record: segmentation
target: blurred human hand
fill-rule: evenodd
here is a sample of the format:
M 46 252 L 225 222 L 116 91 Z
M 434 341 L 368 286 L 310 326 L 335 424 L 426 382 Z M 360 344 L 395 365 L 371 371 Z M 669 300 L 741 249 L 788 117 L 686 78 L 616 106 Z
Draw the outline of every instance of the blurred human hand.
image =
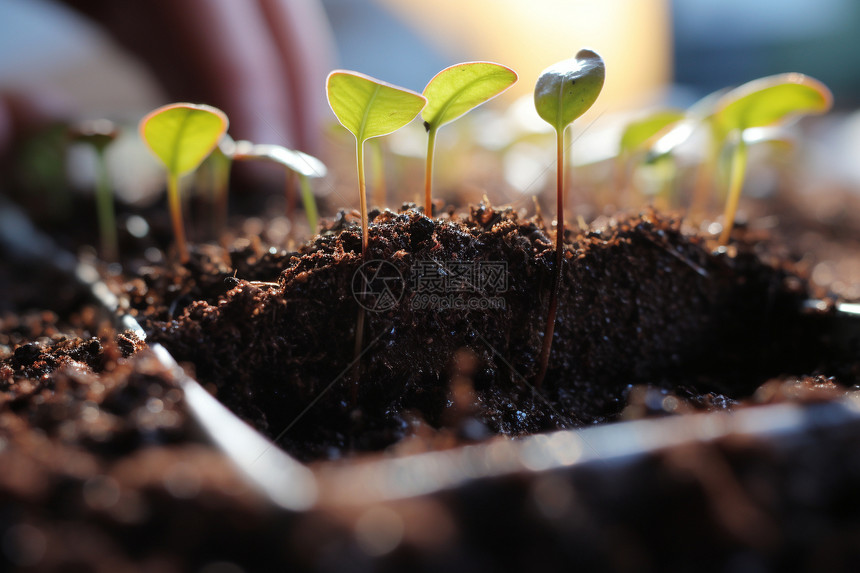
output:
M 275 143 L 319 154 L 321 121 L 327 116 L 323 82 L 333 62 L 333 39 L 321 4 L 315 0 L 129 0 L 120 3 L 110 0 L 62 0 L 65 4 L 96 22 L 121 45 L 148 66 L 171 100 L 207 103 L 223 109 L 231 119 L 230 133 L 236 138 L 252 140 L 257 143 Z M 0 149 L 9 142 L 16 128 L 41 115 L 56 116 L 56 109 L 37 105 L 40 98 L 23 95 L 24 106 L 0 99 Z

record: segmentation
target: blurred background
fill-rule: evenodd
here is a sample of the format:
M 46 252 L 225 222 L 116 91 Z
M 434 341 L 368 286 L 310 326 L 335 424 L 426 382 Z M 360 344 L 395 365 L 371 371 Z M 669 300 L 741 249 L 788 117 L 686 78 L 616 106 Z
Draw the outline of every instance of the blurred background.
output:
M 254 92 L 257 142 L 290 144 L 337 162 L 351 152 L 349 137 L 325 127 L 335 121 L 325 104 L 323 77 L 333 67 L 353 69 L 420 92 L 430 78 L 447 65 L 470 60 L 488 60 L 506 64 L 519 72 L 520 83 L 481 112 L 483 124 L 467 134 L 486 148 L 507 149 L 518 143 L 521 152 L 511 157 L 521 181 L 506 180 L 502 199 L 518 201 L 514 190 L 540 190 L 549 160 L 521 133 L 543 132 L 529 99 L 539 71 L 587 46 L 597 50 L 607 62 L 607 86 L 594 108 L 573 126 L 582 164 L 598 160 L 616 145 L 618 126 L 643 109 L 664 106 L 686 107 L 711 91 L 770 74 L 789 71 L 808 73 L 832 88 L 837 112 L 831 121 L 845 129 L 824 131 L 830 151 L 826 154 L 828 176 L 853 185 L 860 182 L 860 172 L 853 161 L 858 121 L 848 114 L 860 101 L 860 3 L 853 0 L 468 0 L 323 0 L 320 5 L 330 29 L 301 45 L 297 57 L 306 63 L 300 76 L 311 94 L 298 117 L 319 127 L 322 138 L 306 133 L 298 141 L 268 118 L 282 116 L 285 102 L 234 81 L 233 90 Z M 80 118 L 106 117 L 134 125 L 143 114 L 157 106 L 198 92 L 167 89 L 140 48 L 124 34 L 146 25 L 144 42 L 162 46 L 162 61 L 182 63 L 183 52 L 170 52 L 170 39 L 190 25 L 167 18 L 155 23 L 141 21 L 132 6 L 147 10 L 147 2 L 112 3 L 95 1 L 1 0 L 0 5 L 0 97 L 0 145 L 9 146 L 40 115 Z M 405 158 L 424 154 L 420 125 L 413 125 L 383 143 L 386 151 Z M 152 188 L 144 168 L 128 167 L 115 177 L 119 193 L 129 201 L 138 201 L 142 188 Z M 332 203 L 351 202 L 351 194 L 338 192 L 338 178 L 350 179 L 349 167 L 341 174 L 335 169 L 335 182 L 316 187 L 318 195 L 337 194 Z M 289 5 L 301 12 L 317 2 L 260 0 L 266 19 L 279 15 L 273 5 Z M 443 150 L 461 145 L 463 128 L 443 130 L 438 141 Z M 189 4 L 202 15 L 210 1 L 174 1 L 173 5 Z M 288 34 L 309 33 L 303 22 L 294 23 Z M 72 180 L 87 181 L 87 169 L 82 167 Z M 241 67 L 242 49 L 236 49 L 232 65 Z M 222 41 L 219 29 L 211 29 L 212 41 Z M 247 123 L 237 112 L 236 130 Z M 100 18 L 99 10 L 111 12 L 112 18 Z M 462 177 L 462 170 L 453 169 L 451 177 Z M 452 183 L 440 174 L 442 188 Z M 408 164 L 397 175 L 409 173 Z

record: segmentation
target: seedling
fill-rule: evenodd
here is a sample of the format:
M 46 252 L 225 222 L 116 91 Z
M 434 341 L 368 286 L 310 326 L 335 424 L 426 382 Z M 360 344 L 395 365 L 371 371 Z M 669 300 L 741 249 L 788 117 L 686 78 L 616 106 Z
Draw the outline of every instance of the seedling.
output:
M 517 74 L 509 68 L 498 64 L 487 62 L 467 62 L 448 67 L 433 77 L 422 92 L 428 103 L 421 114 L 428 134 L 425 180 L 425 215 L 432 217 L 432 174 L 436 136 L 439 128 L 505 91 L 517 81 Z
M 619 150 L 615 164 L 617 188 L 619 192 L 626 189 L 633 169 L 633 158 L 640 156 L 648 151 L 660 138 L 685 117 L 684 111 L 672 109 L 663 109 L 629 123 L 622 133 L 619 144 Z M 645 159 L 650 163 L 657 160 Z
M 826 86 L 817 80 L 798 73 L 790 73 L 761 78 L 743 85 L 725 94 L 718 103 L 713 121 L 719 135 L 734 144 L 731 157 L 728 195 L 724 214 L 723 229 L 719 239 L 721 246 L 728 243 L 744 181 L 747 161 L 747 145 L 744 135 L 747 129 L 777 125 L 802 115 L 826 113 L 832 105 L 832 94 Z
M 557 137 L 557 206 L 556 261 L 555 270 L 542 349 L 539 361 L 539 370 L 535 383 L 537 387 L 541 386 L 548 364 L 555 324 L 564 255 L 564 133 L 568 125 L 583 114 L 594 104 L 602 89 L 605 78 L 605 66 L 601 57 L 591 50 L 581 49 L 574 58 L 554 64 L 543 71 L 537 81 L 535 88 L 535 105 L 538 115 L 555 129 Z
M 232 160 L 236 145 L 234 141 L 229 135 L 225 134 L 210 154 L 203 162 L 197 174 L 203 174 L 205 178 L 204 189 L 209 189 L 210 195 L 211 216 L 210 220 L 212 236 L 223 239 L 227 223 L 230 173 L 232 168 Z
M 317 158 L 299 151 L 292 150 L 279 145 L 263 144 L 253 144 L 247 141 L 241 141 L 236 144 L 233 158 L 237 160 L 264 160 L 276 163 L 284 167 L 287 174 L 286 183 L 287 205 L 291 202 L 292 187 L 290 173 L 298 174 L 303 205 L 312 234 L 316 232 L 318 221 L 318 212 L 314 196 L 310 186 L 310 179 L 324 177 L 327 173 L 327 167 Z
M 717 105 L 717 111 L 714 117 L 715 124 L 726 139 L 734 142 L 729 179 L 729 189 L 723 221 L 723 231 L 720 235 L 720 245 L 728 244 L 734 223 L 746 173 L 747 155 L 747 146 L 744 136 L 745 130 L 757 127 L 765 127 L 780 124 L 789 119 L 808 114 L 819 114 L 827 112 L 833 104 L 833 96 L 823 83 L 802 74 L 791 73 L 772 76 L 751 81 L 731 91 L 721 98 Z
M 335 70 L 327 77 L 327 92 L 328 102 L 339 122 L 353 134 L 356 140 L 356 152 L 362 228 L 362 257 L 366 258 L 368 242 L 368 230 L 366 188 L 364 165 L 364 142 L 368 139 L 389 134 L 405 126 L 419 114 L 426 104 L 424 96 L 409 90 L 385 83 L 360 73 L 342 70 Z
M 192 171 L 209 155 L 226 131 L 229 123 L 225 114 L 216 108 L 207 105 L 184 103 L 176 103 L 161 107 L 151 112 L 140 121 L 139 128 L 140 134 L 155 155 L 164 165 L 167 171 L 168 198 L 174 233 L 181 262 L 186 263 L 190 258 L 186 242 L 182 218 L 179 179 L 183 175 Z
M 96 186 L 96 200 L 102 257 L 107 261 L 116 261 L 118 257 L 118 242 L 116 229 L 114 201 L 105 153 L 106 148 L 117 138 L 119 131 L 114 122 L 104 119 L 81 122 L 70 129 L 71 138 L 75 141 L 83 142 L 91 145 L 96 154 L 97 171 Z

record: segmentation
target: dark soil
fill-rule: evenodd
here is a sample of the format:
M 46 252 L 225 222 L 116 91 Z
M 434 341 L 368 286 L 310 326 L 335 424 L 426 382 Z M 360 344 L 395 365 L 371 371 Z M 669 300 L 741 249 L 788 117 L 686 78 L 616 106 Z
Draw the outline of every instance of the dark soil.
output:
M 217 248 L 199 250 L 188 267 L 147 266 L 125 285 L 128 300 L 155 338 L 194 364 L 199 378 L 240 413 L 274 436 L 311 405 L 280 441 L 303 458 L 335 457 L 356 449 L 435 447 L 477 440 L 494 432 L 510 435 L 619 418 L 629 419 L 786 401 L 827 401 L 846 394 L 831 378 L 771 375 L 816 370 L 821 362 L 817 327 L 797 310 L 807 288 L 784 257 L 779 264 L 740 241 L 737 253 L 712 254 L 702 238 L 686 236 L 675 221 L 652 214 L 626 219 L 599 232 L 571 233 L 551 372 L 539 394 L 527 386 L 534 375 L 554 253 L 540 223 L 483 207 L 466 220 L 431 221 L 415 211 L 379 214 L 372 229 L 371 257 L 393 262 L 406 281 L 399 304 L 384 312 L 366 312 L 365 353 L 359 370 L 350 369 L 358 305 L 352 294 L 352 277 L 362 261 L 356 221 L 343 215 L 315 243 L 292 255 L 250 242 L 228 254 Z M 387 505 L 294 514 L 276 511 L 252 491 L 226 458 L 199 434 L 169 373 L 131 334 L 105 331 L 103 315 L 69 279 L 38 265 L 14 265 L 4 256 L 0 261 L 4 293 L 0 343 L 0 569 L 116 571 L 313 570 L 567 570 L 572 562 L 619 570 L 703 568 L 703 554 L 721 571 L 749 562 L 765 568 L 803 563 L 810 571 L 857 556 L 851 532 L 856 530 L 857 431 L 803 442 L 803 449 L 778 449 L 748 439 L 650 455 L 634 466 L 580 468 L 574 474 L 541 472 L 480 481 L 455 490 Z M 453 261 L 507 261 L 508 288 L 455 293 L 465 298 L 496 293 L 506 301 L 504 310 L 411 309 L 419 293 L 411 280 L 415 261 L 439 262 L 435 276 Z M 366 548 L 361 532 L 392 513 L 403 521 L 404 535 L 397 548 L 381 557 Z M 754 519 L 725 519 L 751 509 Z M 759 528 L 771 535 L 762 552 Z
M 770 376 L 813 372 L 819 351 L 799 309 L 808 289 L 789 262 L 770 263 L 743 242 L 730 252 L 713 252 L 703 238 L 683 233 L 679 222 L 652 212 L 615 221 L 600 229 L 569 232 L 558 318 L 548 373 L 543 388 L 533 388 L 555 252 L 541 222 L 481 204 L 468 217 L 431 220 L 416 210 L 378 213 L 371 227 L 368 257 L 371 274 L 386 262 L 370 291 L 382 292 L 388 284 L 398 303 L 381 311 L 365 311 L 363 355 L 355 362 L 354 347 L 359 307 L 352 284 L 363 262 L 356 220 L 344 215 L 302 252 L 289 257 L 270 253 L 257 271 L 233 258 L 237 281 L 227 265 L 186 297 L 196 301 L 167 313 L 153 309 L 143 319 L 152 341 L 163 343 L 179 360 L 192 363 L 200 381 L 215 385 L 220 400 L 301 459 L 338 457 L 350 451 L 381 449 L 425 428 L 453 433 L 458 440 L 479 440 L 491 434 L 518 435 L 612 420 L 622 411 L 630 388 L 637 383 L 671 389 L 698 402 L 719 402 L 747 396 Z M 457 267 L 497 261 L 506 265 L 505 285 L 472 284 L 441 295 L 467 301 L 494 298 L 503 302 L 499 309 L 421 308 L 431 280 L 458 276 Z M 284 268 L 275 284 L 254 284 L 246 279 L 265 280 L 279 264 Z M 144 288 L 134 300 L 146 300 Z

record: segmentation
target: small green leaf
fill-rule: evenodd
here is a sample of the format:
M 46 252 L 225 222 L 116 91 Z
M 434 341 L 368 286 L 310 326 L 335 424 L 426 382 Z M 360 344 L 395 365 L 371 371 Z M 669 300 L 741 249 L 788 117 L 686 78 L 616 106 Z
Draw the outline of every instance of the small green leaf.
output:
M 714 119 L 725 134 L 735 129 L 744 130 L 749 128 L 771 126 L 793 116 L 825 113 L 832 105 L 832 95 L 829 89 L 819 81 L 799 73 L 787 73 L 756 79 L 725 94 L 718 103 Z
M 448 67 L 433 77 L 422 92 L 428 103 L 421 115 L 426 124 L 437 128 L 456 119 L 470 110 L 502 93 L 517 81 L 517 74 L 509 68 L 495 63 L 485 62 L 467 62 Z
M 215 147 L 228 126 L 228 119 L 222 111 L 208 105 L 184 103 L 177 103 L 164 106 L 153 111 L 142 119 L 139 126 L 141 136 L 153 152 L 164 164 L 170 174 L 178 177 L 195 169 Z
M 327 81 L 327 93 L 329 105 L 340 123 L 355 135 L 356 139 L 361 143 L 367 139 L 388 134 L 400 129 L 414 119 L 421 112 L 427 100 L 418 93 L 386 83 L 356 72 L 341 70 L 335 70 L 329 74 Z
M 658 138 L 668 133 L 669 129 L 685 117 L 685 112 L 678 110 L 668 109 L 655 112 L 647 116 L 629 123 L 623 132 L 620 141 L 619 150 L 620 154 L 632 153 L 650 145 Z
M 535 89 L 535 105 L 538 115 L 558 131 L 562 131 L 573 121 L 582 115 L 594 104 L 602 89 L 605 78 L 605 66 L 601 57 L 591 50 L 581 49 L 574 58 L 559 62 L 545 69 L 538 79 Z

